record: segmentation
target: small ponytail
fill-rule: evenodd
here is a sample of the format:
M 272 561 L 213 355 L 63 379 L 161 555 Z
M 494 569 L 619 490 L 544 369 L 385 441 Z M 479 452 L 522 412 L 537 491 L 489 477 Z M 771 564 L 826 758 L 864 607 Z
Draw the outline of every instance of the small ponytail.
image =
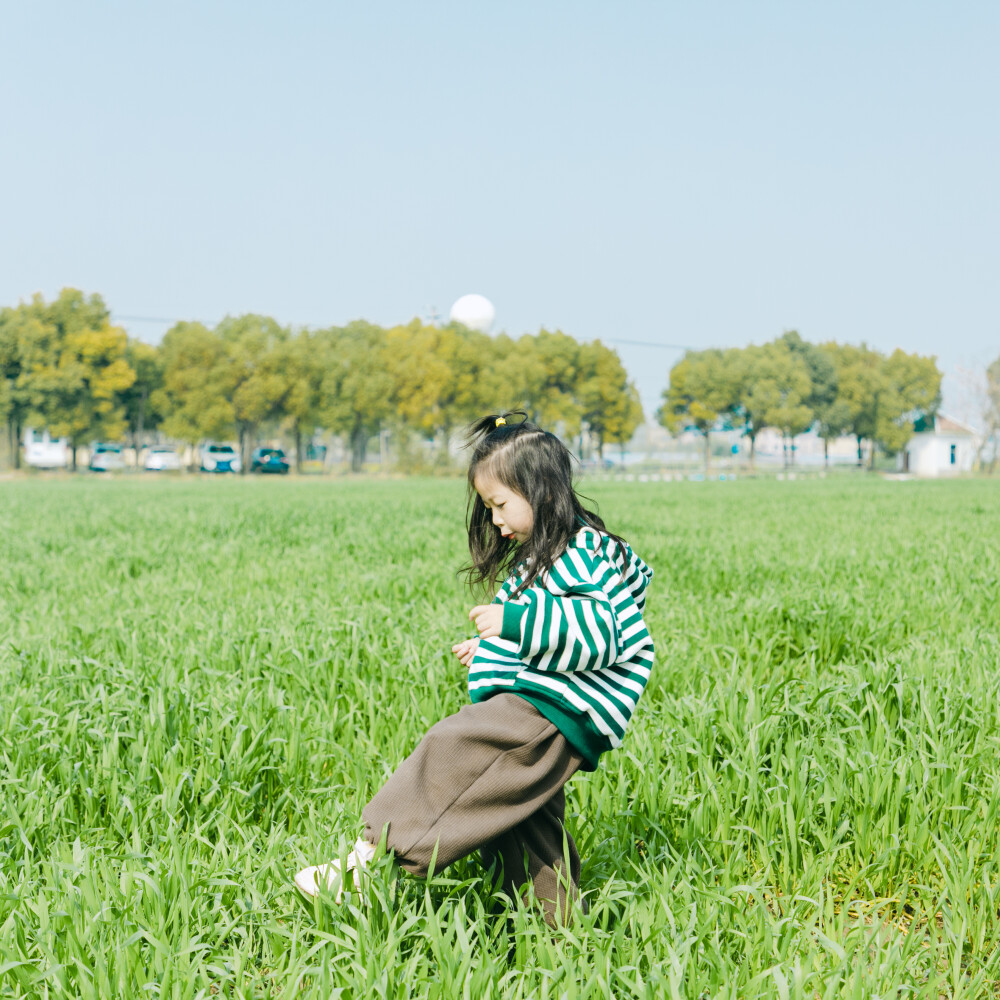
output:
M 486 415 L 468 427 L 467 442 L 469 446 L 477 445 L 489 439 L 495 434 L 506 436 L 511 431 L 527 423 L 531 427 L 536 429 L 527 419 L 527 415 L 524 411 L 516 410 Z M 509 422 L 511 417 L 520 417 L 521 419 L 513 423 Z

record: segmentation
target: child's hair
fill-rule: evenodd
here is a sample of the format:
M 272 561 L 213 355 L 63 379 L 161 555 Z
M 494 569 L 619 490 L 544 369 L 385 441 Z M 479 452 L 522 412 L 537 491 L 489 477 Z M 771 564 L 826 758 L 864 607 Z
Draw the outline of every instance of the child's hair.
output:
M 516 596 L 552 567 L 579 528 L 586 525 L 596 528 L 620 544 L 624 540 L 607 530 L 603 521 L 597 513 L 583 506 L 572 481 L 572 454 L 557 437 L 528 420 L 522 410 L 484 416 L 469 428 L 468 441 L 473 450 L 468 473 L 469 490 L 467 520 L 472 563 L 465 571 L 470 586 L 484 585 L 489 592 L 508 575 L 515 563 L 524 563 L 524 578 L 512 596 Z M 533 516 L 533 527 L 529 538 L 518 547 L 512 540 L 504 538 L 492 521 L 492 515 L 474 487 L 478 475 L 487 475 L 521 496 L 530 504 Z

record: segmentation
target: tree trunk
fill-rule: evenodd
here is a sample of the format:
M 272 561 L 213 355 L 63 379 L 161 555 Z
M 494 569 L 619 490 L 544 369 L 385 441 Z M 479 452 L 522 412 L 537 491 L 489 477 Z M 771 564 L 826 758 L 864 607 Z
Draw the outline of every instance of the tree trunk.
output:
M 140 402 L 138 412 L 137 426 L 133 438 L 133 446 L 136 468 L 138 468 L 139 462 L 139 452 L 140 446 L 144 433 L 144 413 L 146 406 L 147 394 L 148 390 L 144 388 Z
M 352 472 L 362 472 L 366 457 L 367 445 L 367 434 L 364 428 L 356 426 L 351 436 L 352 458 L 351 464 Z
M 869 471 L 874 471 L 875 465 L 875 455 L 876 449 L 874 440 L 870 440 L 870 445 L 869 466 L 868 464 Z
M 296 454 L 296 470 L 297 474 L 302 474 L 302 432 L 300 424 L 296 421 L 294 428 L 294 435 Z
M 862 439 L 860 435 L 856 435 L 857 447 L 857 464 L 858 468 L 863 467 L 862 442 Z
M 704 433 L 705 438 L 704 453 L 704 466 L 706 475 L 708 474 L 710 467 L 710 431 L 706 430 Z
M 14 425 L 15 429 L 13 453 L 14 455 L 14 467 L 18 470 L 22 469 L 21 450 L 21 443 L 23 438 L 24 424 L 23 418 L 19 417 L 15 421 Z
M 240 460 L 241 458 L 241 475 L 245 475 L 249 472 L 250 458 L 250 440 L 253 427 L 249 424 L 241 424 L 239 430 Z
M 825 469 L 829 467 L 829 457 L 828 455 L 829 439 L 825 437 L 823 438 L 824 446 L 824 467 Z
M 71 445 L 71 469 L 73 472 L 77 472 L 77 446 L 74 442 Z

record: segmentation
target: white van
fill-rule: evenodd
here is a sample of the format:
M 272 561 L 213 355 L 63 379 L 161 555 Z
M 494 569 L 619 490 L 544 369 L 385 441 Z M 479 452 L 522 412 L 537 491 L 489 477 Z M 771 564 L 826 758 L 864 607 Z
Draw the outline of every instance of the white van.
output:
M 42 469 L 66 468 L 69 463 L 69 446 L 66 438 L 52 439 L 47 429 L 41 431 L 26 427 L 23 439 L 25 464 L 31 467 Z

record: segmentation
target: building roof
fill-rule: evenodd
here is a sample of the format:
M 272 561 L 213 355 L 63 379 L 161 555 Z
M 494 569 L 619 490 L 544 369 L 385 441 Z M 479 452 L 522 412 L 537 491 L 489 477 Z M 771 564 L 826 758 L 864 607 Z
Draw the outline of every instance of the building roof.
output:
M 974 428 L 957 419 L 941 413 L 934 415 L 922 416 L 915 421 L 914 428 L 915 433 L 928 433 L 975 436 L 976 432 Z

